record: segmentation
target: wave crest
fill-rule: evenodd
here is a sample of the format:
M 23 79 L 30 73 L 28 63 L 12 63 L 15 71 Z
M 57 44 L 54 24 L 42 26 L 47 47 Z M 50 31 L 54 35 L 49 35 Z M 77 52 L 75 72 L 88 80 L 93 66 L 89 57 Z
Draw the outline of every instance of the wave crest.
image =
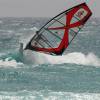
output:
M 86 55 L 80 52 L 72 52 L 74 53 L 69 53 L 65 55 L 59 56 L 53 56 L 40 53 L 33 53 L 36 55 L 34 56 L 39 55 L 39 58 L 35 58 L 35 62 L 41 61 L 39 62 L 43 63 L 47 63 L 56 64 L 69 63 L 83 65 L 99 66 L 100 66 L 100 58 L 95 55 L 96 54 L 90 53 L 89 53 Z
M 13 59 L 11 61 L 11 58 L 7 58 L 4 60 L 0 60 L 0 67 L 11 67 L 16 68 L 17 66 L 17 69 L 19 65 L 23 65 L 23 63 L 17 62 L 17 61 Z

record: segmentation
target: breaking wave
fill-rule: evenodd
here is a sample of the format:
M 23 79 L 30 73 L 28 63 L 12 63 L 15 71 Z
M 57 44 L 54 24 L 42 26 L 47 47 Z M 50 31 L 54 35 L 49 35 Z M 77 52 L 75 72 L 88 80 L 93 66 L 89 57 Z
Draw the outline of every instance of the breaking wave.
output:
M 23 63 L 19 62 L 18 62 L 15 60 L 14 59 L 10 60 L 10 58 L 6 58 L 5 60 L 0 60 L 0 67 L 10 67 L 17 68 L 15 67 L 19 68 L 18 67 L 23 65 Z
M 89 66 L 87 65 L 94 66 L 100 66 L 100 58 L 95 55 L 96 54 L 90 53 L 89 53 L 86 55 L 80 52 L 76 52 L 65 54 L 67 55 L 58 56 L 54 56 L 41 53 L 33 51 L 27 50 L 26 52 L 25 50 L 23 57 L 19 55 L 15 56 L 17 55 L 12 55 L 14 56 L 10 55 L 8 56 L 4 59 L 0 59 L 0 66 L 7 66 L 16 67 L 23 64 L 23 63 L 28 64 L 59 64 L 68 63 L 73 64 L 84 65 Z
M 77 52 L 72 52 L 74 53 L 70 53 L 66 55 L 55 57 L 47 56 L 48 60 L 52 63 L 60 63 L 58 64 L 63 63 L 72 63 L 76 64 L 89 65 L 96 66 L 100 66 L 100 58 L 98 58 L 95 54 L 91 53 L 90 53 L 86 55 L 80 52 L 81 53 Z
M 47 63 L 56 64 L 69 63 L 83 65 L 99 66 L 100 66 L 100 58 L 95 55 L 96 54 L 90 53 L 86 55 L 80 52 L 72 52 L 74 53 L 69 53 L 65 55 L 59 56 L 53 56 L 40 53 L 34 53 L 35 57 L 37 54 L 37 56 L 38 57 L 34 58 L 36 63 L 37 62 L 39 61 L 41 63 Z

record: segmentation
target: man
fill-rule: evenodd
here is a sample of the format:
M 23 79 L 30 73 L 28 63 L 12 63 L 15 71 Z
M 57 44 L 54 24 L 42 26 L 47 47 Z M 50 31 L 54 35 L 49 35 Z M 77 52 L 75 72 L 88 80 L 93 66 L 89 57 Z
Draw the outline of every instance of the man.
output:
M 23 50 L 24 52 L 23 47 L 23 43 L 20 43 L 19 53 L 21 57 L 22 55 L 23 57 Z

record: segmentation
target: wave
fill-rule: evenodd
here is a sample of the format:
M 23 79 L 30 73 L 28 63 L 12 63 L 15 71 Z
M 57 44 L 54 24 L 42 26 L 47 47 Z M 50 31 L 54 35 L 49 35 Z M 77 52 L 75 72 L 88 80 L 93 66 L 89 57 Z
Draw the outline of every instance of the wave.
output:
M 19 62 L 17 62 L 17 61 L 13 59 L 11 60 L 10 56 L 9 58 L 7 58 L 4 60 L 0 60 L 0 67 L 4 67 L 2 68 L 7 67 L 9 67 L 18 68 L 18 67 L 23 65 L 23 63 Z
M 23 56 L 17 53 L 15 54 L 16 53 L 12 54 L 9 54 L 5 56 L 2 55 L 2 57 L 0 57 L 0 66 L 7 66 L 16 67 L 23 64 L 29 64 L 27 65 L 31 64 L 29 65 L 40 64 L 62 64 L 66 63 L 73 64 L 81 65 L 90 66 L 95 66 L 99 67 L 100 65 L 100 58 L 95 55 L 96 54 L 90 53 L 89 53 L 86 55 L 80 52 L 76 52 L 65 54 L 67 55 L 58 56 L 54 56 L 41 53 L 33 51 L 27 50 L 25 52 L 24 50 Z
M 15 52 L 11 53 L 0 53 L 0 67 L 4 67 L 2 68 L 7 67 L 5 68 L 10 67 L 16 68 L 21 67 L 23 66 L 22 57 L 18 52 Z
M 100 66 L 100 58 L 98 58 L 95 54 L 91 53 L 90 53 L 86 55 L 80 52 L 72 52 L 74 53 L 70 53 L 66 55 L 61 56 L 57 57 L 59 56 L 56 57 L 48 56 L 47 57 L 50 62 L 55 64 L 56 63 L 60 63 L 58 64 L 65 63 L 72 63 L 76 64 L 89 65 L 96 66 Z
M 87 65 L 96 66 L 100 66 L 100 58 L 95 55 L 96 54 L 90 53 L 86 55 L 80 52 L 76 52 L 65 54 L 67 55 L 58 56 L 54 56 L 45 54 L 39 53 L 34 52 L 34 56 L 35 62 L 37 62 L 39 64 L 43 63 L 58 64 L 69 63 L 81 65 Z
M 10 100 L 24 100 L 22 99 L 27 100 L 99 100 L 100 98 L 100 94 L 98 93 L 99 94 L 93 93 L 78 93 L 64 92 L 60 92 L 46 91 L 23 91 L 21 92 L 15 92 L 9 93 L 11 92 L 7 93 L 9 92 L 4 92 L 0 93 L 1 95 L 0 94 L 0 99 L 5 100 L 5 99 Z
M 63 63 L 75 64 L 89 66 L 89 65 L 92 66 L 98 66 L 96 67 L 100 66 L 100 58 L 98 57 L 93 53 L 89 53 L 86 55 L 80 52 L 76 52 L 65 54 L 67 55 L 58 56 L 54 56 L 41 53 L 33 51 L 33 52 L 29 50 L 25 50 L 27 51 L 24 51 L 23 56 L 17 53 L 15 54 L 9 54 L 4 57 L 0 57 L 0 66 L 8 66 L 15 67 L 24 63 L 25 64 L 65 64 Z

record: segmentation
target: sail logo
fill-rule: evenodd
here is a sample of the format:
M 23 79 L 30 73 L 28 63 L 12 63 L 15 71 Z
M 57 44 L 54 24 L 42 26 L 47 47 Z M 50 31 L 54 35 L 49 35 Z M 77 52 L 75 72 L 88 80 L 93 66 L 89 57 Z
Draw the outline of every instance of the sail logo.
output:
M 80 19 L 81 19 L 87 15 L 88 12 L 84 9 L 82 8 L 78 10 L 76 14 L 76 16 Z

